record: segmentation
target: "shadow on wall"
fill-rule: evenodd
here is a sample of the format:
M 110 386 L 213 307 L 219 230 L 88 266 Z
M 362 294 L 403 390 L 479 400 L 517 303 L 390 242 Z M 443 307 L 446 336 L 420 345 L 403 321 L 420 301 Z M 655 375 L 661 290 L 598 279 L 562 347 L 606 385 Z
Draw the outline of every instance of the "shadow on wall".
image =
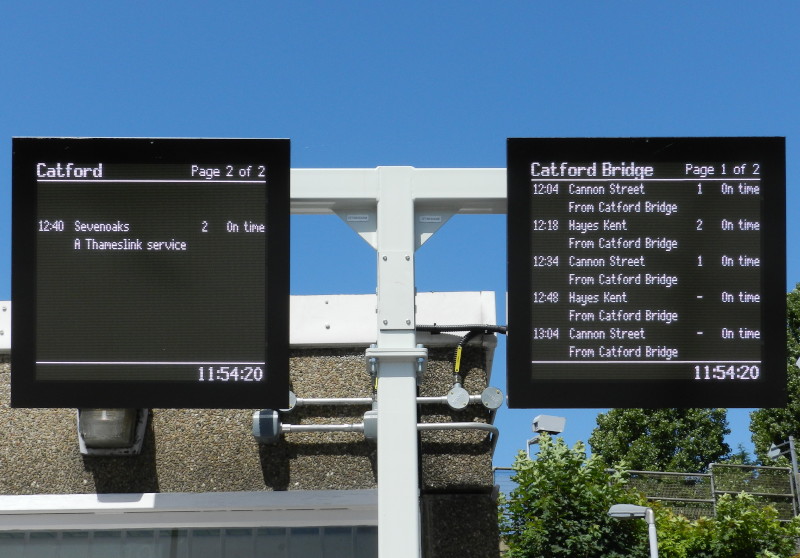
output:
M 340 490 L 377 488 L 377 448 L 375 443 L 366 441 L 362 433 L 354 432 L 306 432 L 283 434 L 275 444 L 259 444 L 259 455 L 264 483 L 268 490 Z M 305 408 L 282 414 L 281 420 L 289 424 L 358 423 L 364 419 L 358 414 L 366 409 L 344 406 L 320 406 Z
M 84 470 L 92 474 L 94 481 L 95 489 L 98 494 L 118 493 L 160 493 L 156 465 L 155 437 L 153 431 L 152 421 L 148 421 L 146 434 L 141 454 L 134 456 L 111 457 L 107 456 L 82 456 Z

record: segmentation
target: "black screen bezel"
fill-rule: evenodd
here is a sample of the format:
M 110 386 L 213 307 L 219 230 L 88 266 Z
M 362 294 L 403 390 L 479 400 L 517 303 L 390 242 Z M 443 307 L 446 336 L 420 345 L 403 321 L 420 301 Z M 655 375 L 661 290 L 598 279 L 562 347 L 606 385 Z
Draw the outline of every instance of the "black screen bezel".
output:
M 696 138 L 510 138 L 507 143 L 508 247 L 508 322 L 507 369 L 508 403 L 510 408 L 715 407 L 775 407 L 784 405 L 787 399 L 786 384 L 786 298 L 785 294 L 786 252 L 785 139 L 780 137 L 741 137 L 729 138 L 700 137 Z M 746 160 L 763 162 L 761 208 L 762 300 L 762 378 L 752 382 L 673 380 L 616 381 L 603 379 L 601 373 L 587 380 L 532 380 L 531 375 L 531 340 L 534 327 L 530 297 L 533 249 L 531 235 L 530 162 L 535 161 L 607 161 L 682 162 L 691 160 L 710 161 Z
M 290 143 L 288 139 L 189 139 L 167 138 L 13 138 L 12 231 L 12 346 L 11 403 L 13 407 L 120 408 L 283 408 L 288 405 L 289 317 L 289 257 Z M 38 381 L 35 374 L 37 331 L 36 315 L 37 245 L 35 224 L 37 220 L 37 185 L 34 169 L 37 161 L 102 161 L 107 163 L 137 165 L 161 163 L 190 164 L 248 164 L 256 161 L 269 167 L 269 182 L 266 188 L 266 216 L 269 232 L 265 237 L 266 268 L 265 299 L 270 316 L 265 325 L 266 361 L 269 371 L 264 382 L 185 382 L 130 380 L 120 381 L 53 380 Z

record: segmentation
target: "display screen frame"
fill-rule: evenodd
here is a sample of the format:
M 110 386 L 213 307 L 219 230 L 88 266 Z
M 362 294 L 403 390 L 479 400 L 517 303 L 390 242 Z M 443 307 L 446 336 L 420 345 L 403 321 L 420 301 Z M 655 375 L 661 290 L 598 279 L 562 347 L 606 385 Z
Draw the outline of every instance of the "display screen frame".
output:
M 780 407 L 786 403 L 786 297 L 785 292 L 786 258 L 785 143 L 783 137 L 661 137 L 657 138 L 509 138 L 507 143 L 508 223 L 508 324 L 507 367 L 508 405 L 512 408 L 559 408 Z M 586 162 L 603 161 L 647 163 L 684 163 L 690 161 L 759 161 L 763 170 L 761 192 L 756 198 L 760 211 L 761 303 L 761 362 L 759 379 L 750 381 L 738 381 L 679 379 L 608 379 L 609 367 L 594 366 L 581 378 L 559 379 L 556 372 L 543 379 L 532 372 L 533 331 L 538 325 L 532 302 L 533 255 L 537 252 L 532 235 L 532 162 L 556 163 L 553 173 L 559 173 L 561 162 Z M 549 252 L 566 254 L 567 247 L 548 246 Z M 565 291 L 562 281 L 544 291 Z
M 11 406 L 16 407 L 81 408 L 284 408 L 289 404 L 289 309 L 290 143 L 289 139 L 165 138 L 13 138 L 12 231 L 12 301 Z M 154 165 L 190 166 L 241 169 L 253 164 L 265 166 L 263 216 L 266 221 L 266 233 L 258 236 L 263 242 L 264 262 L 254 262 L 256 269 L 263 264 L 264 341 L 249 340 L 249 353 L 263 354 L 266 366 L 263 381 L 212 381 L 151 379 L 127 376 L 123 379 L 94 379 L 90 366 L 83 375 L 65 380 L 37 377 L 37 354 L 40 328 L 49 325 L 37 323 L 37 304 L 40 267 L 36 223 L 48 217 L 39 214 L 39 190 L 36 169 L 42 162 L 62 164 L 65 170 L 68 161 L 75 166 L 97 164 L 144 169 Z M 191 185 L 186 186 L 186 204 L 202 204 Z M 116 187 L 130 189 L 137 187 L 135 180 L 128 184 L 121 181 Z M 241 305 L 249 300 L 244 294 L 234 302 Z M 70 284 L 64 284 L 64 297 L 70 296 Z M 103 296 L 125 296 L 104 291 Z M 155 211 L 153 219 L 166 218 Z M 203 300 L 191 300 L 190 304 L 202 304 Z M 203 186 L 217 178 L 211 175 Z M 242 293 L 252 293 L 252 284 Z

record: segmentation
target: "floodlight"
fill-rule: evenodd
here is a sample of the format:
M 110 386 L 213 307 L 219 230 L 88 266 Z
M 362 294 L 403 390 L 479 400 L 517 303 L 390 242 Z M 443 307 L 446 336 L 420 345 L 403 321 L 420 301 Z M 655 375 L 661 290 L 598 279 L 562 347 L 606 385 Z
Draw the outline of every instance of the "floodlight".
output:
M 646 512 L 651 508 L 630 504 L 616 504 L 611 507 L 608 512 L 608 515 L 614 518 L 619 519 L 644 518 L 646 517 Z
M 527 441 L 527 455 L 530 460 L 530 449 L 531 445 L 539 443 L 540 437 L 539 433 L 546 433 L 552 435 L 560 434 L 565 429 L 566 417 L 561 417 L 546 415 L 537 415 L 532 422 L 532 431 L 537 434 L 537 435 Z
M 645 519 L 648 525 L 648 532 L 651 558 L 658 558 L 657 539 L 654 513 L 652 508 L 631 504 L 614 504 L 608 511 L 608 515 L 613 518 L 622 520 L 640 518 Z
M 552 435 L 559 434 L 564 430 L 566 421 L 565 417 L 552 416 L 548 415 L 538 415 L 533 419 L 532 426 L 532 431 L 537 433 L 544 432 L 548 433 Z
M 141 451 L 145 434 L 145 429 L 149 413 L 148 409 L 79 409 L 77 413 L 77 421 L 80 452 L 85 455 L 138 455 Z
M 88 447 L 103 448 L 116 448 L 129 446 L 133 440 L 133 436 L 136 413 L 136 409 L 82 409 L 79 416 L 79 431 Z

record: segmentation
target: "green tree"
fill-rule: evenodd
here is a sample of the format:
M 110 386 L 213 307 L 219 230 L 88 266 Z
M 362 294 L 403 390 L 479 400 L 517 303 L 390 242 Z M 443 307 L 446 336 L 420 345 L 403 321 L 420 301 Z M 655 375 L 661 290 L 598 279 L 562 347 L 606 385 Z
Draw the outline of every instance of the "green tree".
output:
M 703 518 L 693 521 L 663 508 L 657 509 L 656 520 L 659 544 L 659 555 L 664 558 L 789 558 L 795 555 L 796 540 L 800 533 L 800 520 L 796 518 L 788 523 L 779 521 L 774 507 L 760 507 L 751 495 L 743 493 L 735 496 L 725 494 L 717 501 L 717 519 Z
M 613 558 L 647 556 L 647 541 L 646 524 L 642 521 L 618 521 L 607 516 L 609 506 L 618 503 L 639 503 L 639 497 L 626 489 L 624 477 L 621 473 L 609 473 L 605 462 L 598 456 L 587 457 L 583 443 L 579 442 L 571 449 L 561 438 L 554 441 L 546 434 L 540 438 L 538 457 L 534 460 L 528 459 L 524 452 L 520 452 L 513 466 L 515 474 L 512 478 L 518 485 L 501 507 L 500 524 L 504 539 L 509 548 L 508 558 Z
M 752 557 L 763 556 L 770 552 L 777 556 L 786 557 L 794 555 L 796 538 L 800 535 L 800 524 L 795 520 L 784 525 L 778 518 L 778 514 L 772 506 L 761 507 L 756 503 L 752 495 L 743 493 L 733 497 L 724 494 L 717 503 L 717 516 L 715 520 L 716 527 L 712 541 L 712 549 L 715 553 L 714 558 L 731 556 Z
M 760 463 L 756 457 L 751 455 L 749 451 L 741 443 L 737 445 L 737 450 L 733 452 L 725 459 L 725 463 L 729 464 L 757 466 Z
M 597 427 L 588 440 L 593 452 L 602 455 L 605 460 L 612 463 L 624 461 L 633 470 L 673 471 L 678 472 L 701 472 L 706 470 L 709 464 L 724 459 L 731 451 L 724 438 L 729 432 L 726 409 L 668 409 L 613 409 L 597 416 Z
M 750 428 L 755 449 L 758 456 L 764 459 L 769 448 L 773 443 L 778 444 L 786 441 L 790 435 L 796 436 L 800 435 L 800 370 L 796 365 L 800 352 L 800 283 L 787 296 L 787 366 L 788 388 L 788 404 L 782 408 L 760 409 L 752 412 Z
M 691 520 L 684 516 L 673 512 L 667 508 L 659 508 L 656 512 L 656 519 L 659 554 L 660 558 L 710 558 L 712 541 L 714 534 L 715 523 L 713 519 L 702 517 L 696 520 Z

